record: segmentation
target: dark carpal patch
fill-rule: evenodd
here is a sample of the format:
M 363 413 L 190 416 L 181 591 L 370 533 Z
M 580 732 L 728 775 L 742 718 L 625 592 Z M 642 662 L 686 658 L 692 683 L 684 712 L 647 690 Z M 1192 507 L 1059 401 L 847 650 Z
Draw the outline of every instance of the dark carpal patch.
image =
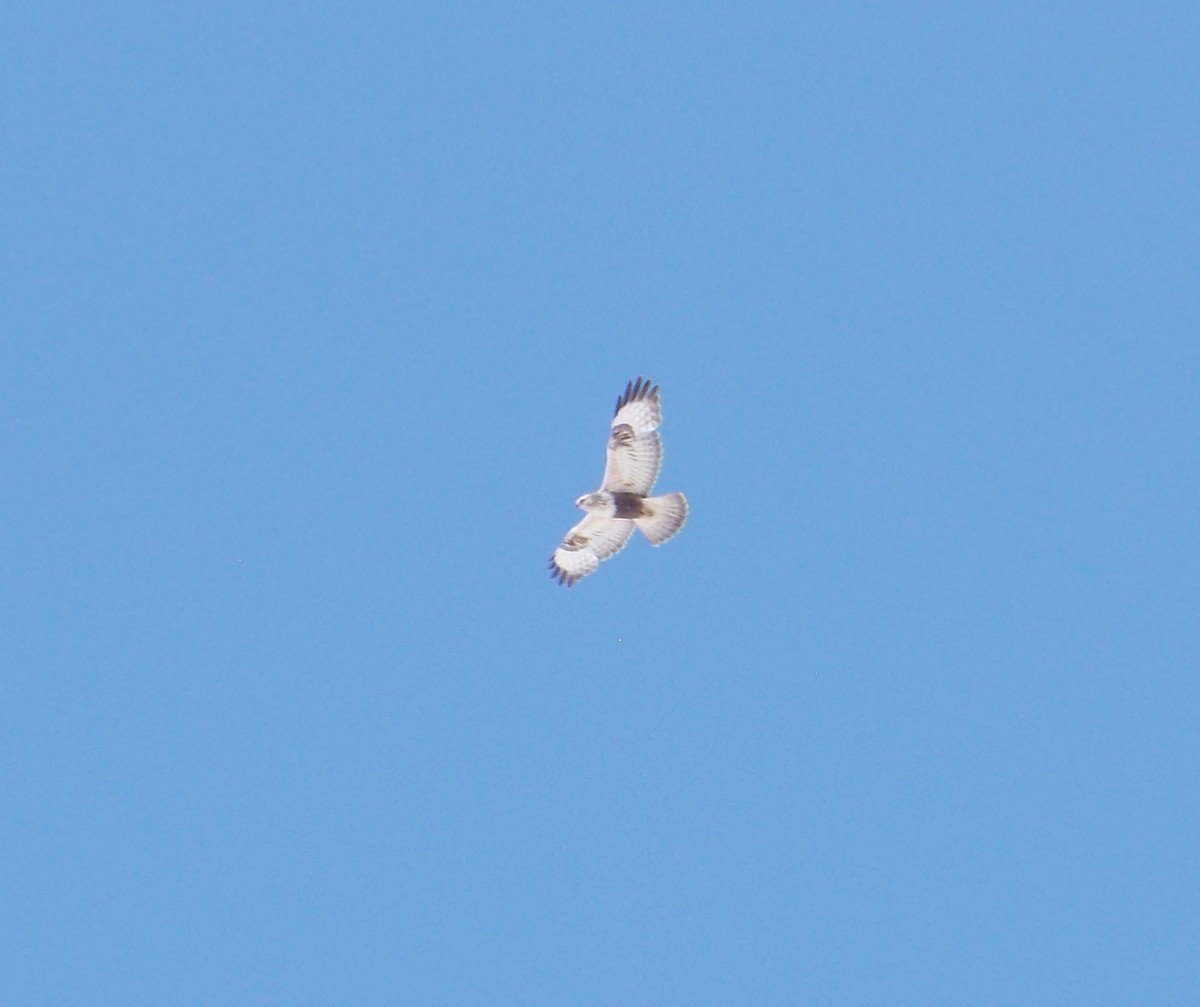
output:
M 614 450 L 631 445 L 634 439 L 634 432 L 632 427 L 628 424 L 620 424 L 614 428 L 611 434 L 609 444 L 610 448 Z
M 622 519 L 634 519 L 640 517 L 644 514 L 643 497 L 632 493 L 615 492 L 613 496 L 615 508 L 614 517 Z

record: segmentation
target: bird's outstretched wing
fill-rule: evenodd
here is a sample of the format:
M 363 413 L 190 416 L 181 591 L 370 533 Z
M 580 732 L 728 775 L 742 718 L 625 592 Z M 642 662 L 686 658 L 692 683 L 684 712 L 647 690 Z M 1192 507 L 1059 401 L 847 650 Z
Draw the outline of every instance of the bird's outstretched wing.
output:
M 601 561 L 613 556 L 625 546 L 634 529 L 634 521 L 627 519 L 620 519 L 589 513 L 569 531 L 550 559 L 549 566 L 552 579 L 569 586 L 596 569 Z
M 635 381 L 629 382 L 623 394 L 618 398 L 607 448 L 607 457 L 602 488 L 612 492 L 627 492 L 645 495 L 649 493 L 657 478 L 661 464 L 662 453 L 661 440 L 657 430 L 662 421 L 658 386 L 640 377 Z

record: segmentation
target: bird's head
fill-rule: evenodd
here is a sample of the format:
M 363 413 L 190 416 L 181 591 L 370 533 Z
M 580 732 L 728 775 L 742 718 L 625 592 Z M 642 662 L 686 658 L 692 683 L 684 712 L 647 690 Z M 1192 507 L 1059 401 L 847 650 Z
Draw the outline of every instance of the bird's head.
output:
M 592 492 L 581 496 L 575 501 L 575 505 L 581 509 L 590 512 L 603 512 L 611 509 L 611 503 L 606 494 L 599 492 Z

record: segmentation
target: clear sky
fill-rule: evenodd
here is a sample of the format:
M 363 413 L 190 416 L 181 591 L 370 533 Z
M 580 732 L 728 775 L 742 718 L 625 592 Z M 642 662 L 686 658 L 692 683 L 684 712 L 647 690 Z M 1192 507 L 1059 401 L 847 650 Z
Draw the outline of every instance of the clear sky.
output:
M 6 475 L 0 493 L 0 1002 L 66 1005 L 1191 1005 L 1200 986 L 1200 632 L 1200 16 L 1194 3 L 842 4 L 66 4 L 10 4 L 0 19 L 0 442 Z M 545 561 L 600 478 L 612 402 L 639 373 L 663 386 L 664 489 L 689 494 L 689 524 L 660 550 L 639 539 L 571 591 L 550 582 Z

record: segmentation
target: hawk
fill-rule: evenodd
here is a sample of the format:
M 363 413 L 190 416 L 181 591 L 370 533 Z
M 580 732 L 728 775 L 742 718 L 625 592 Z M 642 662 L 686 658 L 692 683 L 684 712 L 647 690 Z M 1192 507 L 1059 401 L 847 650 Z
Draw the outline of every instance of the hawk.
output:
M 638 527 L 654 547 L 663 544 L 681 529 L 689 511 L 685 496 L 678 492 L 652 497 L 648 495 L 657 478 L 661 464 L 662 448 L 658 429 L 662 419 L 658 386 L 640 377 L 627 383 L 624 393 L 618 398 L 607 446 L 607 461 L 600 490 L 580 496 L 574 503 L 588 514 L 568 532 L 549 561 L 551 578 L 568 587 L 597 568 L 600 562 L 618 553 Z

